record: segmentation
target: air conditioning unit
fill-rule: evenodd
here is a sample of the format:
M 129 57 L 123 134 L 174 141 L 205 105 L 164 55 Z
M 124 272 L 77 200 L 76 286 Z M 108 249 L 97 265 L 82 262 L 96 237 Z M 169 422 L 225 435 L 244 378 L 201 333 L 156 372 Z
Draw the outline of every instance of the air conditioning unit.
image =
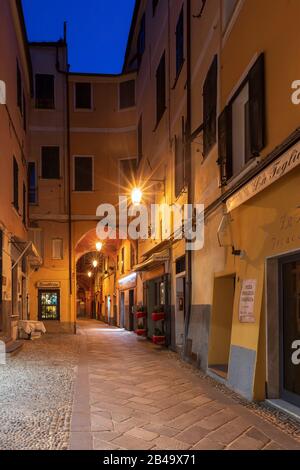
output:
M 4 81 L 0 80 L 0 103 L 1 105 L 5 105 L 6 103 L 6 85 Z

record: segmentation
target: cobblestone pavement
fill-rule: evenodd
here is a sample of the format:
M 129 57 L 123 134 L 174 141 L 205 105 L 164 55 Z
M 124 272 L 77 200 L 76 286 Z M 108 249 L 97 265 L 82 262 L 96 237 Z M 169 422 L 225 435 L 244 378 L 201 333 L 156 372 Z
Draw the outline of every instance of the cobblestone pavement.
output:
M 252 409 L 220 390 L 189 366 L 185 367 L 173 354 L 146 341 L 137 339 L 134 334 L 95 323 L 80 322 L 81 345 L 80 358 L 75 387 L 70 443 L 70 449 L 115 450 L 119 449 L 200 450 L 205 449 L 250 450 L 300 449 L 300 439 L 280 430 L 276 422 L 276 413 L 273 417 L 274 424 Z
M 0 450 L 58 450 L 67 449 L 69 440 L 75 370 L 78 361 L 79 345 L 79 338 L 71 335 L 46 335 L 38 340 L 25 342 L 22 350 L 16 355 L 8 359 L 6 365 L 0 365 Z

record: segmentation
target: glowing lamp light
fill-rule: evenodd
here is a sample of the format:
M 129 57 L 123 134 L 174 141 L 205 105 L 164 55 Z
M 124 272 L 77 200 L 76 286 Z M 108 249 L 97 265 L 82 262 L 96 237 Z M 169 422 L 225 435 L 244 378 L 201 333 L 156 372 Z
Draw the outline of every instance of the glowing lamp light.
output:
M 103 244 L 102 242 L 97 242 L 96 245 L 96 250 L 99 252 L 102 250 Z
M 91 278 L 92 276 L 92 272 L 88 272 L 88 277 Z
M 134 188 L 132 191 L 131 195 L 132 203 L 135 205 L 139 205 L 141 202 L 143 194 L 141 189 L 139 188 Z
M 92 262 L 94 268 L 97 268 L 98 264 L 98 261 L 97 260 L 93 260 L 93 264 Z

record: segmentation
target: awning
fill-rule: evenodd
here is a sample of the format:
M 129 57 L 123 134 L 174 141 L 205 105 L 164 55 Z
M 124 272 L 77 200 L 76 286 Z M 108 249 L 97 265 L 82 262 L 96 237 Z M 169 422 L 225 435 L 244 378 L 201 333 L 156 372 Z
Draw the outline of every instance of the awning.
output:
M 143 262 L 133 267 L 134 272 L 139 272 L 146 271 L 158 266 L 163 263 L 169 261 L 170 257 L 170 255 L 169 250 L 165 250 L 160 252 L 152 254 L 150 257 Z
M 30 264 L 33 267 L 38 267 L 42 265 L 42 258 L 39 253 L 37 249 L 32 241 L 28 242 L 29 241 L 25 242 L 14 236 L 13 238 L 12 236 L 11 242 L 19 249 L 20 253 L 20 254 L 14 263 L 12 267 L 13 270 L 23 258 L 25 256 L 27 256 Z

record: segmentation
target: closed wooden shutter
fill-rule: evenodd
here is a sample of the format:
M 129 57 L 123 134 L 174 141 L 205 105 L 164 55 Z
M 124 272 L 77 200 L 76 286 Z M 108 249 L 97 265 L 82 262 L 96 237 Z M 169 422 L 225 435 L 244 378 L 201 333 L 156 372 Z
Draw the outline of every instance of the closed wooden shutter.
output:
M 264 54 L 261 54 L 249 74 L 249 102 L 250 120 L 251 152 L 254 157 L 259 155 L 261 151 L 265 146 L 265 95 L 265 63 Z
M 219 157 L 218 162 L 220 166 L 221 178 L 221 185 L 225 184 L 228 179 L 232 177 L 233 173 L 232 150 L 232 110 L 231 106 L 227 106 L 224 110 L 219 117 L 218 124 L 219 153 Z
M 165 111 L 166 107 L 166 81 L 165 58 L 165 53 L 164 53 L 159 64 L 156 75 L 156 83 L 157 105 L 157 122 L 158 124 L 163 115 Z
M 207 156 L 209 152 L 213 146 L 216 142 L 216 129 L 217 107 L 217 92 L 218 70 L 218 60 L 216 55 L 210 68 L 204 84 L 203 93 L 203 102 L 204 124 L 204 156 Z

